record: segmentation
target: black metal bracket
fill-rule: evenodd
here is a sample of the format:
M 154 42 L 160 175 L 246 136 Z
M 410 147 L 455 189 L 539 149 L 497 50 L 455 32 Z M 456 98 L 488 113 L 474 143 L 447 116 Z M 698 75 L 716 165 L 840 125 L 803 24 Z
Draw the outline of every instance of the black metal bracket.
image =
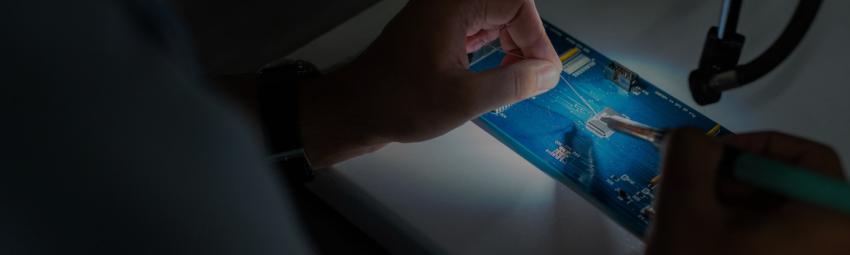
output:
M 790 55 L 806 34 L 817 13 L 822 0 L 800 0 L 791 20 L 777 40 L 766 51 L 750 62 L 742 65 L 738 65 L 739 60 L 745 40 L 744 36 L 736 32 L 742 0 L 724 0 L 719 25 L 709 29 L 703 49 L 698 68 L 689 74 L 689 86 L 694 100 L 701 105 L 708 105 L 719 101 L 723 91 L 746 85 L 762 77 L 778 66 L 785 59 Z

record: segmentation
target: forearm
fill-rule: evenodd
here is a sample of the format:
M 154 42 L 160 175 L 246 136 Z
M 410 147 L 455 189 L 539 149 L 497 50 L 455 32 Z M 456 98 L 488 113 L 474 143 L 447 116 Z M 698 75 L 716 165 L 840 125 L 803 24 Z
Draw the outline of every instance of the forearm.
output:
M 363 102 L 364 98 L 358 98 L 356 93 L 347 91 L 359 87 L 357 83 L 360 79 L 347 75 L 347 71 L 339 71 L 316 79 L 306 80 L 299 84 L 299 101 L 298 126 L 306 154 L 314 168 L 323 168 L 348 159 L 380 149 L 390 141 L 376 135 L 376 131 L 381 129 L 378 125 L 368 117 L 382 114 L 362 105 L 374 104 L 378 102 Z
M 496 107 L 516 102 L 544 92 L 556 85 L 562 68 L 555 52 L 545 33 L 533 2 L 529 0 L 494 0 L 483 6 L 476 1 L 452 1 L 412 2 L 387 26 L 379 37 L 348 67 L 320 78 L 307 80 L 299 79 L 297 87 L 290 90 L 297 93 L 296 113 L 284 117 L 292 119 L 297 132 L 308 157 L 315 168 L 327 167 L 344 160 L 376 150 L 391 142 L 419 142 L 439 136 Z M 503 50 L 515 52 L 522 57 L 503 61 L 501 68 L 479 73 L 469 72 L 467 54 L 480 48 L 483 44 L 497 39 L 501 41 Z M 257 103 L 252 103 L 251 93 L 225 90 L 234 95 L 247 111 L 255 114 Z M 426 34 L 416 30 L 424 21 L 433 26 Z M 263 93 L 264 102 L 270 95 Z
M 281 84 L 281 86 L 294 86 L 291 93 L 298 93 L 297 116 L 279 116 L 284 119 L 288 117 L 292 119 L 290 124 L 296 127 L 305 152 L 314 168 L 323 168 L 351 158 L 377 150 L 384 146 L 389 141 L 371 135 L 377 128 L 365 118 L 358 118 L 354 116 L 364 115 L 364 108 L 357 106 L 354 98 L 346 98 L 353 95 L 344 91 L 353 86 L 346 85 L 359 79 L 348 77 L 342 72 L 335 72 L 323 77 L 304 80 L 294 84 Z M 262 129 L 261 118 L 266 116 L 261 116 L 259 97 L 261 80 L 257 74 L 222 75 L 214 79 L 216 90 L 232 102 L 258 129 Z M 264 136 L 268 136 L 268 132 L 281 132 L 281 130 L 264 130 Z M 370 115 L 381 113 L 371 112 L 366 114 Z

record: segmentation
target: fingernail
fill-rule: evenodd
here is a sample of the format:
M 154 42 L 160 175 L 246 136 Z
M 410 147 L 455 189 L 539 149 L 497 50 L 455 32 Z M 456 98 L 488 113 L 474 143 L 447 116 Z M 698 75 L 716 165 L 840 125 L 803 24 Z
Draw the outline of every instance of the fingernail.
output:
M 543 61 L 540 62 L 546 62 L 538 66 L 537 73 L 537 83 L 536 85 L 538 93 L 542 93 L 547 91 L 554 87 L 558 82 L 560 78 L 560 73 L 561 71 L 558 65 Z

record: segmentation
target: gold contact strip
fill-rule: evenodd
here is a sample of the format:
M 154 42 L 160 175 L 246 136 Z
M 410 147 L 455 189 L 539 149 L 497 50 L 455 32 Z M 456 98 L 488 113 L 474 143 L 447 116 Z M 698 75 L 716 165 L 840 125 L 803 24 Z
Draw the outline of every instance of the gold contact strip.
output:
M 563 63 L 578 53 L 578 50 L 580 50 L 576 47 L 574 47 L 572 48 L 560 56 L 560 61 Z
M 706 135 L 712 136 L 716 136 L 719 132 L 721 127 L 719 124 L 714 125 L 711 129 L 706 132 Z

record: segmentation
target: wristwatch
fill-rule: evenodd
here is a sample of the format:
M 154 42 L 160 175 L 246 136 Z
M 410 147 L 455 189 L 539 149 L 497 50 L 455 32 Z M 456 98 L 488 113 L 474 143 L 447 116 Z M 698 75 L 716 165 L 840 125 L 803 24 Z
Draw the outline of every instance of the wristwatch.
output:
M 258 91 L 260 122 L 268 140 L 268 146 L 271 153 L 270 159 L 282 168 L 284 175 L 291 181 L 303 183 L 312 180 L 314 175 L 302 143 L 299 121 L 299 103 L 300 81 L 317 77 L 321 75 L 318 69 L 311 63 L 301 60 L 280 60 L 264 66 L 258 71 L 260 82 Z

